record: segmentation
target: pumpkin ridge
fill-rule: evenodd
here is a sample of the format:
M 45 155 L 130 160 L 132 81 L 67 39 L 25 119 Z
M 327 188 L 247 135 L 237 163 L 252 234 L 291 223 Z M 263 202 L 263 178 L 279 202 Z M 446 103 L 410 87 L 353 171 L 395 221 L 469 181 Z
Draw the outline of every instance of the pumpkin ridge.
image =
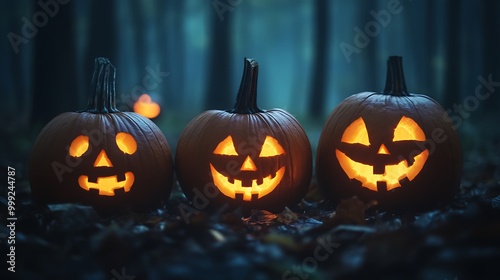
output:
M 357 118 L 355 116 L 360 114 L 360 113 L 364 108 L 363 103 L 365 102 L 372 97 L 375 96 L 375 97 L 381 93 L 373 92 L 364 92 L 368 95 L 365 97 L 360 101 L 355 100 L 351 101 L 350 99 L 349 103 L 354 102 L 358 104 L 350 117 L 351 122 Z M 348 108 L 349 107 L 346 107 L 346 111 Z
M 286 147 L 290 147 L 288 139 L 287 134 L 285 134 L 282 127 L 282 123 L 276 120 L 273 115 L 272 113 L 267 113 L 265 114 L 257 114 L 260 120 L 261 119 L 266 125 L 270 132 L 273 132 L 274 135 L 274 129 L 272 128 L 278 128 L 281 134 L 280 141 L 282 141 L 281 138 L 285 141 L 285 143 Z M 294 158 L 290 157 L 289 162 L 289 166 L 285 165 L 288 170 L 287 171 L 287 179 L 291 180 L 293 185 L 293 167 L 292 169 L 293 163 L 293 159 Z M 283 190 L 280 187 L 276 192 L 281 194 Z
M 279 116 L 286 120 L 287 129 L 288 129 L 292 132 L 291 135 L 298 135 L 302 136 L 300 140 L 301 143 L 297 143 L 299 139 L 291 139 L 287 136 L 290 134 L 286 132 L 282 122 L 278 121 L 276 116 L 273 114 L 269 114 L 269 117 L 273 119 L 285 137 L 286 145 L 287 147 L 291 147 L 290 141 L 295 142 L 294 145 L 301 145 L 305 143 L 308 146 L 306 147 L 309 151 L 311 150 L 310 143 L 305 132 L 300 125 L 297 119 L 293 115 L 283 110 L 279 109 L 275 112 L 279 113 Z M 289 164 L 289 171 L 288 175 L 291 182 L 291 184 L 296 183 L 294 179 L 296 178 L 293 171 L 296 169 L 294 167 L 296 164 L 293 157 L 290 157 Z M 312 174 L 312 166 L 310 171 L 305 169 L 304 173 L 311 172 Z M 306 193 L 309 186 L 305 190 Z
M 416 106 L 413 100 L 408 96 L 406 96 L 405 99 L 409 101 L 409 102 L 413 107 L 413 109 L 416 113 L 418 117 L 419 118 L 418 123 L 423 123 L 423 119 L 422 117 L 419 109 L 418 106 Z M 430 137 L 428 136 L 430 135 L 426 135 L 426 138 Z M 418 98 L 417 96 L 416 98 Z
M 157 129 L 149 124 L 150 120 L 145 118 L 140 115 L 136 115 L 135 113 L 127 112 L 123 112 L 123 116 L 125 116 L 129 121 L 135 125 L 134 129 L 137 130 L 138 127 L 147 127 L 149 131 L 153 134 L 154 138 L 155 144 L 163 146 L 164 144 L 169 149 L 168 142 L 164 141 L 159 137 L 158 138 L 158 133 L 163 134 L 160 129 Z M 160 154 L 156 153 L 152 150 L 148 151 L 154 154 L 155 164 L 154 166 L 157 167 L 161 165 L 162 157 L 158 156 L 166 156 L 165 152 Z M 145 132 L 144 130 L 140 130 L 144 138 L 149 142 L 153 141 Z M 146 147 L 151 148 L 149 145 Z

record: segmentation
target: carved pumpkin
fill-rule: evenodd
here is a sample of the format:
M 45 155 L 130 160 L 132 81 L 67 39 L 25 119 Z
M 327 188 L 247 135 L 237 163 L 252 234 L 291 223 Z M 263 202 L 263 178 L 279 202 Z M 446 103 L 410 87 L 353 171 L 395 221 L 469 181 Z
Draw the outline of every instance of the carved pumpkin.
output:
M 442 107 L 434 100 L 427 96 L 420 94 L 408 93 L 403 74 L 401 57 L 389 57 L 386 86 L 384 92 L 364 92 L 350 96 L 338 105 L 327 120 L 322 131 L 317 151 L 316 171 L 319 184 L 330 198 L 337 200 L 355 195 L 365 200 L 377 199 L 383 208 L 411 208 L 430 205 L 449 198 L 457 191 L 460 182 L 462 161 L 460 143 L 456 132 L 448 120 Z
M 202 198 L 209 200 L 211 207 L 225 205 L 280 211 L 285 206 L 297 203 L 304 195 L 308 187 L 312 171 L 312 160 L 310 144 L 304 131 L 295 118 L 281 109 L 261 110 L 256 105 L 258 65 L 254 60 L 245 59 L 245 67 L 235 106 L 232 110 L 226 111 L 215 110 L 207 111 L 198 116 L 187 125 L 179 140 L 175 157 L 177 177 L 182 188 L 187 197 L 194 200 Z
M 219 172 L 218 170 L 224 170 L 225 164 L 220 164 L 220 168 L 215 168 L 216 160 L 210 164 L 210 169 L 214 184 L 222 193 L 228 197 L 235 199 L 238 195 L 245 201 L 252 201 L 252 199 L 260 199 L 273 191 L 281 182 L 284 176 L 286 170 L 285 166 L 280 166 L 278 170 L 270 170 L 266 173 L 260 172 L 251 156 L 247 155 L 243 161 L 238 172 L 238 179 L 229 180 L 231 174 L 223 171 Z M 276 161 L 278 156 L 287 154 L 276 139 L 270 136 L 266 136 L 262 145 L 257 161 L 261 167 L 268 166 L 273 166 L 268 161 Z M 237 160 L 239 156 L 231 136 L 229 136 L 219 143 L 213 152 L 214 155 L 233 157 Z M 228 161 L 226 158 L 223 163 Z
M 168 198 L 173 180 L 173 164 L 168 144 L 160 129 L 148 119 L 135 113 L 118 111 L 115 106 L 115 90 L 114 85 L 115 69 L 108 59 L 97 57 L 92 82 L 92 91 L 87 108 L 80 112 L 67 112 L 56 117 L 43 128 L 35 142 L 29 161 L 29 174 L 33 197 L 37 201 L 43 203 L 68 202 L 81 202 L 105 209 L 149 208 Z

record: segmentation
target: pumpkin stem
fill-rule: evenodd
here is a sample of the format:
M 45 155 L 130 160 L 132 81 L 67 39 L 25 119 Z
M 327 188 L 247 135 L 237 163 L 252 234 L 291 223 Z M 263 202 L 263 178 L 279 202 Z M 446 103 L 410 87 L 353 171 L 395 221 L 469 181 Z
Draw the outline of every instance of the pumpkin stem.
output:
M 384 93 L 389 94 L 395 96 L 408 96 L 409 94 L 407 90 L 404 75 L 402 64 L 402 56 L 390 56 L 387 63 L 387 72 L 386 83 Z
M 116 68 L 111 63 L 109 59 L 101 57 L 97 57 L 95 60 L 95 65 L 91 85 L 92 92 L 89 98 L 87 108 L 82 111 L 86 112 L 100 114 L 114 113 L 120 111 L 116 108 L 115 99 L 115 84 Z
M 258 69 L 258 63 L 253 59 L 244 58 L 244 70 L 239 90 L 237 96 L 236 102 L 233 109 L 228 111 L 232 113 L 243 114 L 250 114 L 264 111 L 257 107 L 257 91 Z

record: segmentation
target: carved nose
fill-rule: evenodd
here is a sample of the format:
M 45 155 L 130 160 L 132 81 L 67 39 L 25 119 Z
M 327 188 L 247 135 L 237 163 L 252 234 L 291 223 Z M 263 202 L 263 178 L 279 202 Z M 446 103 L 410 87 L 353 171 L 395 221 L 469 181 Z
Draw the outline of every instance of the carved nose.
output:
M 390 153 L 387 148 L 384 144 L 381 144 L 381 145 L 377 153 L 378 154 L 390 154 Z
M 256 171 L 257 169 L 253 161 L 250 157 L 251 156 L 247 156 L 240 169 L 242 171 Z
M 113 166 L 110 160 L 104 150 L 103 148 L 99 154 L 96 159 L 95 164 L 94 162 L 94 167 L 113 167 Z

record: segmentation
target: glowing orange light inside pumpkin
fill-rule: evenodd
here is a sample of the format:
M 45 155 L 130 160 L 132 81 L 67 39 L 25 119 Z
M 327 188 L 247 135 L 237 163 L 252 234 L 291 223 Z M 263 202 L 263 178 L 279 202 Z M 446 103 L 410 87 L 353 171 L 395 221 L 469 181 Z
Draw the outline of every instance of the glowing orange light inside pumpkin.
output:
M 284 176 L 285 170 L 284 166 L 279 169 L 274 177 L 274 178 L 270 175 L 264 178 L 261 184 L 257 184 L 257 179 L 252 180 L 252 184 L 251 187 L 244 187 L 241 180 L 234 179 L 234 183 L 230 183 L 227 177 L 220 173 L 210 164 L 211 173 L 213 178 L 214 183 L 223 194 L 231 198 L 235 199 L 237 194 L 242 194 L 245 201 L 251 201 L 253 195 L 257 195 L 257 198 L 260 198 L 272 192 L 279 184 Z
M 269 137 L 271 136 L 266 136 L 265 140 L 263 144 L 261 152 L 258 157 L 268 157 L 280 155 L 285 153 L 284 149 L 282 147 L 275 138 Z
M 89 176 L 81 175 L 78 180 L 80 187 L 87 191 L 91 189 L 99 189 L 99 195 L 108 196 L 115 196 L 114 190 L 123 188 L 125 192 L 129 192 L 134 182 L 134 176 L 132 172 L 125 172 L 125 180 L 119 182 L 116 175 L 112 176 L 102 177 L 98 177 L 96 183 L 87 181 Z
M 240 169 L 242 171 L 256 171 L 257 169 L 255 165 L 255 164 L 250 157 L 251 156 L 247 156 Z
M 101 150 L 94 163 L 94 167 L 113 167 L 113 166 L 110 160 L 104 150 Z
M 83 155 L 88 149 L 89 145 L 89 137 L 84 135 L 80 135 L 74 139 L 70 145 L 69 152 L 70 156 L 75 157 L 79 157 Z
M 130 134 L 123 132 L 118 132 L 116 136 L 116 142 L 119 149 L 125 153 L 130 155 L 134 153 L 137 149 L 137 144 L 134 138 Z
M 155 103 L 148 94 L 142 94 L 135 103 L 133 108 L 135 113 L 137 113 L 151 119 L 157 117 L 160 113 L 161 110 L 159 104 Z
M 384 144 L 381 144 L 381 145 L 377 153 L 378 154 L 390 154 L 390 153 L 387 148 Z
M 129 171 L 124 173 L 125 180 L 118 181 L 118 176 L 116 175 L 101 177 L 97 177 L 96 182 L 89 182 L 89 175 L 79 175 L 78 182 L 80 187 L 85 190 L 96 189 L 99 191 L 99 195 L 108 196 L 113 196 L 115 195 L 114 191 L 123 188 L 125 192 L 129 192 L 135 180 L 134 173 Z M 123 132 L 119 132 L 116 136 L 116 143 L 119 149 L 125 154 L 134 154 L 137 150 L 137 143 L 131 134 Z M 89 149 L 89 136 L 81 135 L 75 138 L 70 145 L 69 150 L 70 157 L 80 157 Z M 112 168 L 114 165 L 103 148 L 97 156 L 92 166 L 102 168 Z
M 214 154 L 225 155 L 230 155 L 234 156 L 238 155 L 234 146 L 234 144 L 231 136 L 228 136 L 217 145 L 213 152 Z
M 393 141 L 415 140 L 418 141 L 426 141 L 426 137 L 424 133 L 420 127 L 413 119 L 403 116 L 396 127 L 394 132 L 394 136 Z
M 420 173 L 429 155 L 429 151 L 425 150 L 416 156 L 415 155 L 413 165 L 409 166 L 407 160 L 402 160 L 397 164 L 385 166 L 385 170 L 383 174 L 374 174 L 373 166 L 354 161 L 348 155 L 337 149 L 336 156 L 342 168 L 350 179 L 354 179 L 362 183 L 362 186 L 377 192 L 377 182 L 386 182 L 387 191 L 401 186 L 400 180 L 407 178 L 411 181 Z M 403 116 L 395 128 L 393 141 L 425 141 L 426 139 L 424 132 L 416 122 L 410 118 Z M 347 143 L 354 144 L 370 145 L 366 125 L 361 117 L 351 123 L 345 130 L 340 141 Z M 383 143 L 378 150 L 378 154 L 385 154 L 389 155 L 391 153 Z
M 362 118 L 358 118 L 347 127 L 344 132 L 341 139 L 342 142 L 352 144 L 358 143 L 363 145 L 368 146 L 370 145 L 369 138 L 365 123 L 364 122 Z
M 236 199 L 236 195 L 242 195 L 244 201 L 251 201 L 255 195 L 257 199 L 269 194 L 280 184 L 285 172 L 285 166 L 281 167 L 275 174 L 262 178 L 261 177 L 262 183 L 258 185 L 257 181 L 261 181 L 256 178 L 251 181 L 251 186 L 243 186 L 243 181 L 234 178 L 234 182 L 229 182 L 229 178 L 218 172 L 212 164 L 210 164 L 210 168 L 213 180 L 214 183 L 223 194 L 231 198 Z M 285 154 L 285 151 L 276 139 L 270 136 L 266 136 L 260 152 L 259 157 L 271 157 Z M 215 155 L 238 156 L 232 137 L 229 135 L 217 145 L 213 152 Z M 251 157 L 247 155 L 239 171 L 257 171 L 258 169 Z

